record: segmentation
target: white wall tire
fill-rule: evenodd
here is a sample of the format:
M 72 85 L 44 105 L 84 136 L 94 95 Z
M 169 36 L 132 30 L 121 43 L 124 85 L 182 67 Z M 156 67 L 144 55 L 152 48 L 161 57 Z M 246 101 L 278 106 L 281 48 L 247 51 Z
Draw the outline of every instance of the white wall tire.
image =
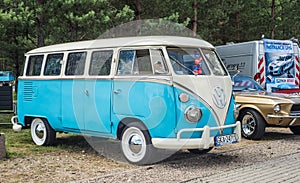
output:
M 36 145 L 43 146 L 52 145 L 55 141 L 56 137 L 56 133 L 51 127 L 46 120 L 40 118 L 36 118 L 32 121 L 31 126 L 31 135 L 32 139 Z
M 126 159 L 130 163 L 139 165 L 150 164 L 154 162 L 153 155 L 155 154 L 154 149 L 152 146 L 150 137 L 148 132 L 145 128 L 144 126 L 137 122 L 133 122 L 133 123 L 128 124 L 124 129 L 121 136 L 121 148 L 123 155 Z

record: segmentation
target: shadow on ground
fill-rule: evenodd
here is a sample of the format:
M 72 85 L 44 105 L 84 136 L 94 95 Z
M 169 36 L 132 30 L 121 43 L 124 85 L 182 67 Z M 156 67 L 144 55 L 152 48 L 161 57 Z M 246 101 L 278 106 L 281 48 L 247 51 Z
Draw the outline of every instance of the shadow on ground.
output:
M 77 135 L 72 135 L 64 137 L 57 139 L 57 145 L 64 147 L 68 150 L 73 151 L 77 151 L 81 152 L 84 151 L 87 153 L 97 154 L 105 157 L 114 161 L 127 162 L 123 156 L 121 151 L 120 142 L 116 140 L 104 138 L 94 137 L 89 137 Z M 220 163 L 219 158 L 224 159 L 223 163 L 227 163 L 237 158 L 236 156 L 232 156 L 228 155 L 228 156 L 224 158 L 222 154 L 214 153 L 217 152 L 213 150 L 209 153 L 197 154 L 193 154 L 186 150 L 182 151 L 158 150 L 157 152 L 158 156 L 156 157 L 159 162 L 165 164 L 173 164 L 173 161 L 177 163 L 186 159 L 192 158 L 196 158 L 198 157 L 206 159 L 208 158 L 213 164 L 214 160 Z M 256 142 L 260 143 L 264 141 L 281 140 L 292 140 L 296 138 L 300 138 L 300 136 L 295 135 L 287 129 L 283 129 L 267 130 L 265 134 L 261 140 Z M 226 148 L 227 150 L 231 150 L 231 148 Z
M 97 154 L 106 158 L 116 161 L 123 162 L 127 162 L 123 156 L 121 151 L 120 142 L 116 140 L 103 138 L 93 137 L 85 137 L 77 135 L 73 135 L 69 136 L 62 137 L 57 139 L 56 145 L 64 148 L 69 151 L 76 151 L 80 152 L 85 151 L 85 153 Z M 157 150 L 157 155 L 156 159 L 157 163 L 169 164 L 173 164 L 173 162 L 184 161 L 188 158 L 193 158 L 199 156 L 210 156 L 214 159 L 220 156 L 213 153 L 207 153 L 209 154 L 203 153 L 197 154 L 191 153 L 186 150 L 177 151 L 165 150 Z

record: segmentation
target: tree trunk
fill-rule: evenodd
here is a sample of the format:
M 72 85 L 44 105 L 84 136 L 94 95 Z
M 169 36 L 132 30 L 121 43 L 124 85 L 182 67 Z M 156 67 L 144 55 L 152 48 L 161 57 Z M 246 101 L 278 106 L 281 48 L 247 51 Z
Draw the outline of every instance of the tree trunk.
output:
M 141 20 L 141 10 L 142 12 L 141 0 L 136 0 L 135 9 L 135 14 L 136 20 Z
M 240 16 L 239 12 L 236 12 L 236 23 L 237 37 L 237 42 L 241 41 L 240 40 L 240 18 L 239 14 Z
M 198 4 L 197 6 L 197 0 L 194 0 L 193 3 L 193 10 L 194 14 L 193 21 L 193 26 L 192 29 L 194 38 L 197 34 L 197 24 L 198 18 L 197 17 L 198 11 L 197 13 L 197 8 Z
M 77 40 L 78 32 L 78 27 L 77 22 L 73 22 L 73 24 L 72 22 L 70 26 L 71 28 L 71 41 L 79 41 Z
M 37 29 L 38 43 L 38 47 L 46 46 L 45 45 L 45 35 L 43 27 L 44 23 L 44 15 L 42 10 L 41 13 L 37 15 Z M 38 0 L 37 2 L 37 6 L 41 8 L 43 8 L 44 2 L 44 0 Z
M 272 18 L 271 19 L 271 27 L 272 25 L 271 30 L 271 39 L 274 39 L 275 35 L 275 23 L 276 25 L 275 18 L 275 0 L 272 0 L 271 13 Z
M 20 70 L 19 65 L 19 52 L 17 48 L 15 48 L 14 50 L 14 54 L 15 70 L 15 91 L 17 94 L 18 88 L 18 78 L 20 75 L 19 68 Z M 14 41 L 15 45 L 18 45 L 18 41 L 16 37 L 15 36 Z M 17 30 L 16 26 L 14 29 L 16 35 Z

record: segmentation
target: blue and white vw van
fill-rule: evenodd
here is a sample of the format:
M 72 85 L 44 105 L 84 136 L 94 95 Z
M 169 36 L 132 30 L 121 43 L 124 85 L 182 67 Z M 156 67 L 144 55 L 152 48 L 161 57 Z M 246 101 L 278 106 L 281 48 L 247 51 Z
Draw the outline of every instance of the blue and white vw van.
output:
M 216 53 L 214 47 L 207 42 L 196 38 L 169 36 L 145 36 L 102 39 L 61 44 L 38 48 L 26 53 L 26 61 L 23 75 L 19 77 L 17 109 L 17 115 L 12 118 L 15 130 L 22 126 L 31 128 L 31 135 L 34 142 L 38 145 L 50 145 L 54 143 L 56 138 L 56 132 L 63 132 L 118 139 L 121 141 L 121 148 L 125 157 L 130 163 L 139 164 L 152 163 L 155 149 L 172 149 L 176 150 L 185 149 L 195 152 L 206 151 L 214 147 L 239 142 L 241 138 L 240 123 L 235 121 L 235 103 L 232 94 L 232 84 L 231 79 Z

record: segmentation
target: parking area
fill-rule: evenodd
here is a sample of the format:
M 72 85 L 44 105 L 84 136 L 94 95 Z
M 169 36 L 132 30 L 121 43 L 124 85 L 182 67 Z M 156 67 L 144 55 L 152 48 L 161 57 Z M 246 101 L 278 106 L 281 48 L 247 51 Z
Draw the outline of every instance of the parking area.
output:
M 207 182 L 211 183 L 228 182 L 238 182 L 242 183 L 257 182 L 264 183 L 271 182 L 275 183 L 280 182 L 291 183 L 295 183 L 300 181 L 300 163 L 299 165 L 300 157 L 300 153 L 294 153 L 296 154 L 287 155 L 282 157 L 276 158 L 266 161 L 256 163 L 252 165 L 236 169 L 219 174 L 216 174 L 202 178 L 198 178 L 194 180 L 188 182 Z
M 300 158 L 300 136 L 293 135 L 287 128 L 273 128 L 268 130 L 263 139 L 259 141 L 255 141 L 243 139 L 241 143 L 216 148 L 206 154 L 192 154 L 187 151 L 181 151 L 174 154 L 162 162 L 153 165 L 143 166 L 130 165 L 126 161 L 122 160 L 119 148 L 119 144 L 113 141 L 108 141 L 104 139 L 97 141 L 97 146 L 92 147 L 86 142 L 92 139 L 86 139 L 80 136 L 68 135 L 59 136 L 56 147 L 52 150 L 41 147 L 38 149 L 45 149 L 18 157 L 5 159 L 0 161 L 0 169 L 1 171 L 0 182 L 21 182 L 24 180 L 30 180 L 29 182 L 120 182 L 227 182 L 299 182 L 300 178 L 299 176 L 300 168 L 298 163 Z M 25 130 L 14 135 L 25 135 L 22 133 L 29 133 L 29 130 Z M 13 149 L 8 149 L 9 152 Z

